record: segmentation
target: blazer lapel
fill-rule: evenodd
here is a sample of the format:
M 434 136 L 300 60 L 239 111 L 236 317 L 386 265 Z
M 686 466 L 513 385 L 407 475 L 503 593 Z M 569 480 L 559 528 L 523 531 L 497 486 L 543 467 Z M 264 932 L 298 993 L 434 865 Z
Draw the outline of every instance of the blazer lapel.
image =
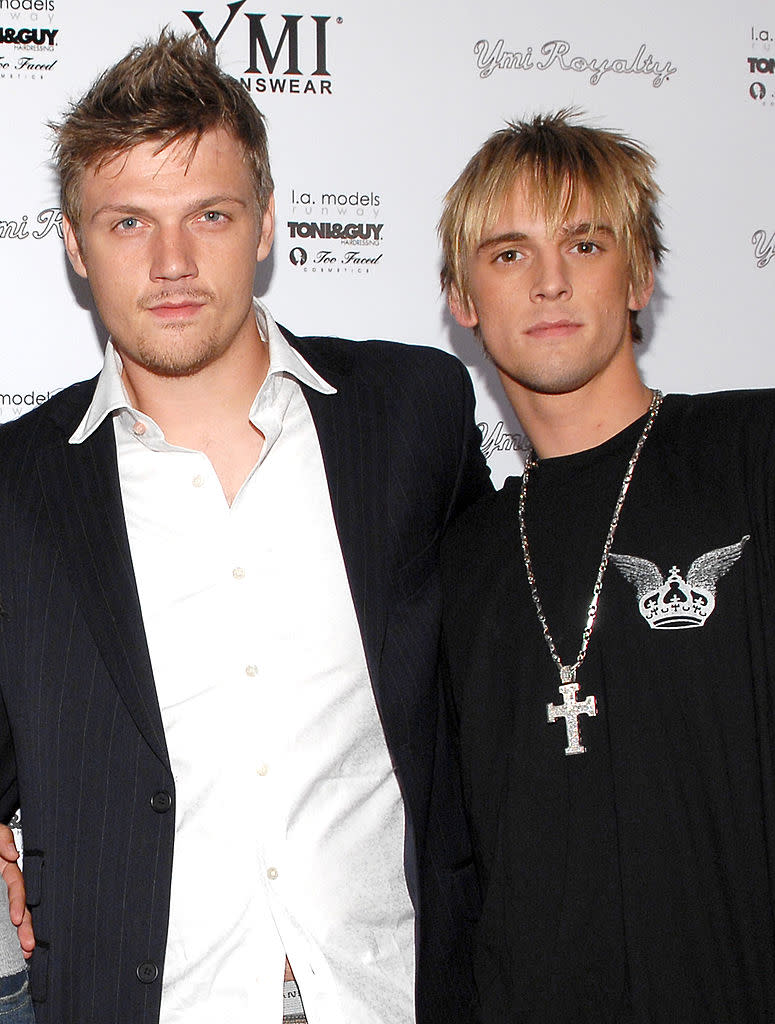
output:
M 109 672 L 138 728 L 162 762 L 170 766 L 123 516 L 112 422 L 108 417 L 88 440 L 78 445 L 69 445 L 67 432 L 56 442 L 41 449 L 36 460 L 50 520 L 82 612 Z
M 347 367 L 332 365 L 320 355 L 325 351 L 325 341 L 316 346 L 297 345 L 305 358 L 338 392 L 334 395 L 324 395 L 307 386 L 303 388 L 318 433 L 336 525 L 354 604 L 363 640 L 369 672 L 380 704 L 379 667 L 386 622 L 385 579 L 385 533 L 389 524 L 385 506 L 391 469 L 389 447 L 387 443 L 387 418 L 383 393 L 375 388 L 359 389 L 355 374 Z
M 112 425 L 108 418 L 84 444 L 71 445 L 67 442 L 91 399 L 90 388 L 84 405 L 61 419 L 57 441 L 42 448 L 36 460 L 50 519 L 82 611 L 113 680 L 142 734 L 165 764 L 169 762 L 124 521 Z M 378 387 L 360 388 L 351 361 L 339 352 L 330 354 L 323 340 L 309 344 L 285 332 L 291 342 L 317 371 L 337 389 L 336 395 L 325 395 L 303 385 L 318 435 L 338 534 L 376 698 L 381 710 L 380 660 L 386 624 L 385 532 L 389 527 L 387 499 L 391 474 L 387 411 L 383 393 Z

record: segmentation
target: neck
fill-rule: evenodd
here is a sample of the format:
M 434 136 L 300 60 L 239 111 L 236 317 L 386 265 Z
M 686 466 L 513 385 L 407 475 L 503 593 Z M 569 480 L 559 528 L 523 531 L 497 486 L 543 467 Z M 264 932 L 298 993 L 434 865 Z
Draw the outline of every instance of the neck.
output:
M 219 479 L 227 501 L 231 503 L 259 457 L 263 444 L 263 436 L 248 419 L 251 406 L 269 368 L 268 349 L 256 331 L 254 343 L 230 349 L 212 364 L 187 377 L 163 377 L 153 374 L 137 365 L 125 360 L 123 378 L 131 403 L 158 424 L 170 444 L 204 453 L 209 459 Z
M 543 394 L 534 392 L 517 385 L 509 389 L 509 397 L 516 413 L 539 459 L 569 455 L 596 447 L 617 434 L 647 412 L 652 399 L 652 392 L 636 375 L 628 385 L 612 392 L 610 388 L 598 387 L 593 381 L 576 391 L 564 394 Z
M 256 394 L 266 376 L 269 363 L 268 349 L 257 334 L 254 344 L 228 351 L 215 362 L 188 376 L 161 376 L 125 359 L 122 377 L 130 399 L 135 408 L 151 417 L 160 426 L 169 444 L 205 451 L 205 441 L 217 437 L 224 443 L 234 431 L 241 431 L 249 427 L 249 411 Z

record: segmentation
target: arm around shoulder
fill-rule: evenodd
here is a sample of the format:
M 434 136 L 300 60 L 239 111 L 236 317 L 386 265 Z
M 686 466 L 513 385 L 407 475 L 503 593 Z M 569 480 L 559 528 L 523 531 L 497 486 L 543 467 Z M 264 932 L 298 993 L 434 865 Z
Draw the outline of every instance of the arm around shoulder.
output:
M 459 360 L 455 360 L 459 375 L 462 394 L 463 413 L 461 455 L 454 500 L 450 520 L 481 497 L 492 492 L 493 488 L 490 478 L 490 470 L 481 448 L 481 432 L 475 420 L 475 399 L 472 381 L 467 369 Z

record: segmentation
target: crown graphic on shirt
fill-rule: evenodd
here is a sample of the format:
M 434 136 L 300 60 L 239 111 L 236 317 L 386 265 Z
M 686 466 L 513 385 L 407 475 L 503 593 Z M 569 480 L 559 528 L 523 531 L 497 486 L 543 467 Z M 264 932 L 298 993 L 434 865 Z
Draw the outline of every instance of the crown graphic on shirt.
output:
M 703 554 L 693 561 L 684 579 L 675 564 L 664 579 L 657 565 L 649 560 L 635 556 L 610 553 L 610 560 L 635 588 L 640 613 L 652 629 L 681 629 L 702 627 L 714 610 L 716 602 L 716 586 L 720 578 L 728 572 L 741 556 L 744 545 L 750 538 L 746 535 L 738 542 Z
M 644 595 L 639 601 L 640 612 L 652 628 L 689 628 L 702 626 L 715 607 L 715 592 L 697 583 L 691 585 L 684 580 L 677 566 L 673 566 L 667 578 L 659 588 Z

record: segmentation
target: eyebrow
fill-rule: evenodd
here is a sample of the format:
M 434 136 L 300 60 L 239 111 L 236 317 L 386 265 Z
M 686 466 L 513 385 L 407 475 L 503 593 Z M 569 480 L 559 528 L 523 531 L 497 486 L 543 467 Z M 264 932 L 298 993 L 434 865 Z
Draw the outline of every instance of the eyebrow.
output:
M 560 234 L 565 237 L 585 236 L 589 236 L 597 234 L 604 234 L 615 240 L 616 235 L 612 227 L 606 224 L 595 224 L 591 222 L 581 222 L 575 224 L 565 225 L 560 230 Z
M 565 225 L 559 231 L 560 237 L 566 238 L 604 234 L 612 239 L 616 238 L 613 228 L 606 224 L 595 224 L 591 222 L 581 222 L 573 224 Z M 478 252 L 503 244 L 524 242 L 529 240 L 529 234 L 518 231 L 509 231 L 484 239 L 477 247 Z
M 198 199 L 189 205 L 184 212 L 184 217 L 212 207 L 227 204 L 235 204 L 246 209 L 248 204 L 243 200 L 230 194 L 219 194 Z M 102 206 L 95 211 L 90 218 L 92 222 L 104 214 L 118 214 L 126 216 L 143 216 L 148 214 L 148 210 L 143 207 L 130 203 L 110 203 Z
M 505 232 L 498 235 L 489 237 L 483 240 L 477 247 L 477 251 L 481 251 L 487 248 L 510 242 L 522 242 L 528 240 L 529 234 L 522 232 Z

